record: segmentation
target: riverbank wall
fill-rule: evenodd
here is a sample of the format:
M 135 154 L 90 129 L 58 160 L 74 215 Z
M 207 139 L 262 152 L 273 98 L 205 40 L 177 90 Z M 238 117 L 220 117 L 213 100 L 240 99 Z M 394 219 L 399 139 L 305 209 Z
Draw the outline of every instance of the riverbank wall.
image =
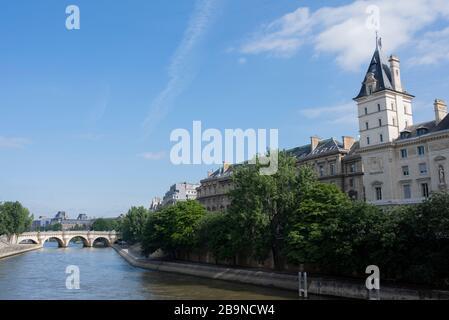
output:
M 4 258 L 5 258 L 17 255 L 22 254 L 42 248 L 42 246 L 38 245 L 12 245 L 10 246 L 2 246 L 0 249 L 0 260 Z
M 169 272 L 220 280 L 270 287 L 287 290 L 298 291 L 298 276 L 293 274 L 289 274 L 247 269 L 231 268 L 213 265 L 169 261 L 155 260 L 142 257 L 127 249 L 114 245 L 114 249 L 129 263 L 133 266 L 146 269 L 165 272 Z M 381 285 L 381 289 L 378 295 L 374 295 L 367 290 L 364 279 L 356 280 L 308 275 L 308 294 L 315 295 L 329 296 L 350 299 L 362 299 L 366 300 L 372 298 L 383 300 L 449 300 L 449 291 L 432 290 L 400 287 L 386 286 Z

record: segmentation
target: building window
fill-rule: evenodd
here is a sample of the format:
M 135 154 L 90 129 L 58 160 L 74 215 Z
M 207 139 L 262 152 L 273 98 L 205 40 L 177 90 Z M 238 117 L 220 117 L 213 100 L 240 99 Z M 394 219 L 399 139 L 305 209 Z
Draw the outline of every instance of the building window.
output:
M 364 111 L 365 111 L 365 115 L 367 115 L 368 114 L 368 110 L 365 106 Z
M 351 179 L 350 178 L 349 183 L 350 188 L 353 188 L 354 186 L 354 181 L 355 180 Z
M 411 199 L 411 186 L 407 184 L 403 186 L 404 195 L 404 199 Z
M 406 157 L 407 159 L 408 155 L 407 149 L 402 149 L 401 152 L 401 158 L 405 159 Z
M 376 196 L 376 200 L 378 201 L 382 200 L 382 189 L 381 187 L 377 187 L 375 188 Z
M 376 105 L 378 106 L 378 112 L 382 111 L 381 110 L 381 105 L 380 104 Z
M 382 119 L 378 119 L 379 127 L 383 126 L 382 125 Z
M 429 188 L 427 183 L 423 183 L 422 185 L 421 183 L 421 187 L 422 197 L 427 198 L 429 197 Z
M 384 135 L 380 134 L 380 142 L 383 142 L 383 136 Z
M 403 166 L 402 169 L 403 175 L 405 176 L 409 176 L 409 167 L 407 166 Z
M 336 167 L 335 163 L 331 163 L 330 166 L 330 175 L 333 175 L 331 176 L 335 175 L 336 171 L 335 173 L 335 165 Z
M 353 162 L 350 166 L 350 173 L 355 173 L 356 171 L 356 164 L 354 163 Z
M 324 175 L 324 167 L 325 166 L 321 165 L 319 167 L 319 173 L 320 177 L 323 177 Z
M 419 170 L 421 175 L 427 175 L 428 171 L 427 172 L 427 167 L 426 163 L 422 163 L 420 164 L 419 165 Z
M 425 150 L 424 146 L 418 146 L 418 155 L 420 156 L 424 156 L 425 154 Z
M 404 113 L 407 114 L 407 106 L 404 105 Z
M 370 139 L 371 138 L 367 137 L 367 144 L 370 145 Z
M 369 128 L 369 124 L 367 121 L 365 124 L 366 130 L 370 129 Z

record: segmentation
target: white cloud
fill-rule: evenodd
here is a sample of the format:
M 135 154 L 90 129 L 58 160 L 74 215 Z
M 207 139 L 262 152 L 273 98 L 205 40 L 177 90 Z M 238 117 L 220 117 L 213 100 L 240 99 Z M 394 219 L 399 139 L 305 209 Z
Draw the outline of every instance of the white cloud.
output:
M 0 136 L 0 148 L 5 148 L 20 149 L 24 147 L 26 145 L 30 143 L 31 142 L 27 139 L 23 138 L 10 137 L 6 137 Z
M 334 106 L 311 108 L 303 109 L 299 111 L 300 115 L 310 120 L 319 120 L 323 123 L 334 124 L 343 124 L 352 125 L 357 124 L 357 118 L 358 118 L 356 105 L 352 102 Z
M 152 160 L 152 161 L 156 160 L 160 160 L 164 158 L 165 158 L 166 154 L 164 151 L 160 151 L 162 152 L 146 152 L 139 155 L 141 157 L 145 159 L 146 160 Z
M 374 29 L 368 28 L 367 24 L 373 17 L 373 13 L 366 10 L 372 5 L 379 7 L 379 17 L 380 33 L 384 40 L 384 51 L 391 52 L 403 46 L 413 44 L 413 38 L 419 32 L 431 27 L 433 23 L 442 20 L 448 21 L 449 15 L 449 2 L 445 0 L 358 0 L 346 5 L 335 7 L 324 7 L 312 12 L 308 7 L 301 7 L 279 18 L 264 27 L 241 46 L 240 51 L 247 54 L 266 54 L 289 57 L 297 53 L 303 45 L 311 45 L 317 54 L 323 53 L 335 55 L 336 62 L 344 69 L 355 71 L 371 57 L 375 43 Z M 431 35 L 439 39 L 445 38 L 444 32 Z M 437 61 L 439 57 L 432 59 Z
M 148 134 L 165 116 L 177 97 L 184 91 L 186 87 L 193 79 L 193 72 L 189 63 L 189 59 L 195 47 L 207 30 L 212 20 L 216 5 L 218 0 L 197 0 L 195 6 L 194 12 L 190 19 L 188 26 L 184 34 L 183 38 L 174 55 L 169 66 L 168 73 L 169 79 L 164 90 L 163 89 L 152 103 L 149 113 L 144 122 L 144 126 Z
M 247 59 L 243 57 L 242 57 L 238 59 L 238 63 L 244 65 L 242 64 L 246 64 L 247 63 Z
M 428 32 L 416 43 L 417 55 L 410 59 L 410 64 L 415 65 L 435 65 L 441 62 L 449 61 L 449 27 L 438 31 Z

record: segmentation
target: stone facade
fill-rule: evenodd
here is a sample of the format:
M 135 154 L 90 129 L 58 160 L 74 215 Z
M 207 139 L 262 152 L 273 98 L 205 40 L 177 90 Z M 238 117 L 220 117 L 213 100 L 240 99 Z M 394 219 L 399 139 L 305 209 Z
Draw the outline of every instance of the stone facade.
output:
M 449 168 L 449 117 L 447 117 L 447 107 L 444 101 L 437 99 L 434 104 L 435 120 L 413 125 L 412 101 L 414 97 L 405 91 L 400 78 L 400 66 L 398 57 L 391 56 L 388 64 L 384 63 L 381 51 L 377 48 L 367 73 L 359 95 L 354 99 L 357 103 L 359 117 L 360 147 L 357 153 L 361 156 L 364 173 L 363 180 L 367 201 L 379 205 L 390 205 L 419 203 L 429 196 L 432 191 L 447 191 L 447 175 Z
M 327 183 L 333 183 L 355 200 L 362 200 L 378 205 L 391 205 L 420 203 L 434 191 L 448 191 L 449 159 L 449 119 L 447 105 L 443 100 L 436 99 L 433 106 L 435 119 L 424 123 L 414 124 L 413 111 L 413 102 L 414 96 L 407 92 L 402 83 L 399 57 L 391 56 L 386 63 L 380 48 L 377 46 L 358 95 L 354 99 L 357 104 L 360 139 L 356 142 L 352 137 L 343 137 L 342 143 L 333 138 L 325 140 L 313 136 L 308 144 L 287 151 L 297 158 L 298 167 L 305 165 L 312 167 L 316 172 L 320 181 Z M 231 171 L 229 167 L 218 170 L 202 181 L 199 190 L 199 200 L 209 211 L 218 211 L 226 209 L 231 204 L 226 192 L 232 188 Z
M 219 211 L 223 211 L 229 207 L 231 203 L 228 193 L 232 187 L 232 178 L 233 166 L 225 164 L 219 169 L 214 172 L 210 172 L 206 179 L 201 180 L 200 186 L 197 190 L 198 194 L 197 200 L 209 211 L 214 212 Z
M 360 155 L 358 155 L 358 143 L 356 143 L 354 138 L 344 136 L 341 143 L 333 138 L 322 140 L 317 137 L 311 137 L 311 143 L 306 145 L 289 150 L 288 152 L 297 158 L 298 167 L 307 165 L 314 169 L 318 178 L 321 182 L 334 184 L 349 195 L 354 200 L 364 200 L 363 183 L 363 174 Z
M 170 187 L 169 191 L 167 191 L 162 201 L 162 206 L 166 206 L 173 205 L 180 201 L 195 200 L 197 197 L 197 190 L 196 190 L 199 186 L 198 184 L 194 184 L 185 182 L 176 184 Z

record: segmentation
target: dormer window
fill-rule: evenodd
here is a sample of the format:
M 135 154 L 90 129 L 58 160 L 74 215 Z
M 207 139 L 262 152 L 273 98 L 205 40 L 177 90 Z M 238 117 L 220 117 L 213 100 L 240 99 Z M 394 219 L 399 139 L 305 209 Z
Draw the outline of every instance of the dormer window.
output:
M 428 129 L 426 128 L 419 128 L 417 131 L 417 135 L 420 136 L 424 135 L 428 133 Z
M 411 133 L 408 131 L 402 131 L 400 135 L 401 139 L 406 139 L 411 137 Z
M 366 94 L 369 95 L 373 94 L 374 93 L 377 86 L 377 81 L 374 75 L 374 73 L 369 73 L 366 78 L 365 84 L 366 88 Z

